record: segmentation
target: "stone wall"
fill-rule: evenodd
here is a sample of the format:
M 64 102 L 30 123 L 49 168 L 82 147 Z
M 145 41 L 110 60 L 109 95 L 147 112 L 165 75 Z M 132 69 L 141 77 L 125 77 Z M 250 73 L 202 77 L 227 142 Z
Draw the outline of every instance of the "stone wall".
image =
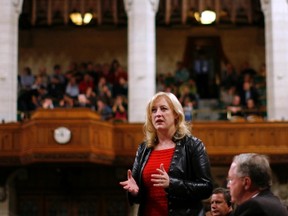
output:
M 113 58 L 117 58 L 123 66 L 127 67 L 127 51 L 128 47 L 127 28 L 117 29 L 101 29 L 81 28 L 77 29 L 59 28 L 43 28 L 41 29 L 22 30 L 19 34 L 19 70 L 26 66 L 30 66 L 34 74 L 38 72 L 39 67 L 46 66 L 49 74 L 51 73 L 53 65 L 57 63 L 61 64 L 65 70 L 71 61 L 77 62 L 90 61 L 101 63 L 107 62 L 110 63 Z M 255 27 L 229 28 L 203 27 L 187 27 L 185 28 L 157 28 L 156 33 L 156 49 L 157 73 L 165 73 L 174 71 L 176 61 L 182 60 L 184 54 L 187 38 L 191 36 L 198 36 L 210 37 L 218 36 L 221 38 L 223 50 L 225 54 L 238 69 L 244 61 L 249 61 L 252 67 L 258 70 L 265 61 L 265 52 L 264 29 Z

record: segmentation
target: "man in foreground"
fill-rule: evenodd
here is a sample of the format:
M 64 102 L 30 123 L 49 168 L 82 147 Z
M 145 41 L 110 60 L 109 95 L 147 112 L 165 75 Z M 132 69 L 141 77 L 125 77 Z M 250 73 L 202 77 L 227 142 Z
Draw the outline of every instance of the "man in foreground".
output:
M 245 154 L 242 154 L 235 156 L 229 170 L 228 175 L 228 179 L 227 186 L 230 190 L 231 198 L 232 203 L 236 203 L 236 208 L 233 216 L 288 216 L 288 211 L 280 201 L 270 190 L 271 184 L 272 184 L 271 177 L 272 172 L 270 167 L 269 162 L 266 156 L 253 153 L 249 153 Z
M 212 216 L 232 216 L 232 210 L 231 198 L 229 190 L 220 187 L 215 189 L 214 190 L 210 199 L 210 212 Z

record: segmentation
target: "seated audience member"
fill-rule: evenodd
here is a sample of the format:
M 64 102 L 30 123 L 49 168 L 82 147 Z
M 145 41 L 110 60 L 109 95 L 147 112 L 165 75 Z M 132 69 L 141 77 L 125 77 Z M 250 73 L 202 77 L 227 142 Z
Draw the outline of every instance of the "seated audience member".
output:
M 42 104 L 42 108 L 47 109 L 53 109 L 54 107 L 53 100 L 49 97 L 45 97 L 43 100 Z
M 41 77 L 42 81 L 42 85 L 43 85 L 47 88 L 50 81 L 49 74 L 48 76 L 46 67 L 43 66 L 38 69 L 38 73 L 37 76 Z
M 194 108 L 193 101 L 188 97 L 187 97 L 184 99 L 183 108 L 185 119 L 185 121 L 189 121 L 188 122 L 193 120 L 193 106 Z
M 74 105 L 76 107 L 82 107 L 93 108 L 91 109 L 95 110 L 95 106 L 97 99 L 95 91 L 94 93 L 91 87 L 88 87 L 85 94 L 79 94 L 77 99 Z
M 62 98 L 62 99 L 59 100 L 59 103 L 57 100 L 58 104 L 57 102 L 57 107 L 66 108 L 70 108 L 75 107 L 75 100 L 69 96 L 65 94 L 64 94 Z
M 175 84 L 175 80 L 174 77 L 171 72 L 167 72 L 165 75 L 164 82 L 166 87 L 171 86 L 173 86 Z
M 246 103 L 246 106 L 244 111 L 245 115 L 245 118 L 249 121 L 254 121 L 262 119 L 260 112 L 258 108 L 255 104 L 254 100 L 251 98 L 249 98 Z
M 239 95 L 234 95 L 233 100 L 231 105 L 227 106 L 227 119 L 229 120 L 233 120 L 238 117 L 244 117 L 243 110 L 241 103 L 241 99 Z
M 221 82 L 220 84 L 221 88 L 228 89 L 232 86 L 236 86 L 237 84 L 238 76 L 236 71 L 233 65 L 229 62 L 228 61 L 225 65 L 225 67 L 222 73 L 222 77 Z
M 97 102 L 97 110 L 96 110 L 99 115 L 100 115 L 102 121 L 103 120 L 109 120 L 113 117 L 113 113 L 112 108 L 103 101 L 104 100 L 98 99 Z
M 63 88 L 63 90 L 66 84 L 66 80 L 64 74 L 62 73 L 62 69 L 61 65 L 57 64 L 55 65 L 54 65 L 52 74 L 51 78 L 52 80 L 52 77 L 57 78 L 60 85 Z
M 215 189 L 214 190 L 210 199 L 210 212 L 212 216 L 230 216 L 234 215 L 232 213 L 233 210 L 232 207 L 231 198 L 229 190 L 220 187 Z
M 89 102 L 91 108 L 95 108 L 95 104 L 97 103 L 97 96 L 96 94 L 90 86 L 89 88 L 87 88 L 85 95 L 86 97 Z
M 115 77 L 117 69 L 121 66 L 119 61 L 117 59 L 113 59 L 111 63 L 110 64 L 109 70 L 107 74 L 105 76 L 107 80 L 107 82 L 113 85 L 115 84 L 115 78 L 117 77 Z
M 98 71 L 95 70 L 94 65 L 92 62 L 87 62 L 87 66 L 86 73 L 88 73 L 92 79 L 95 85 L 96 82 L 97 84 L 99 79 L 99 75 Z M 99 67 L 99 65 L 96 66 Z
M 77 77 L 71 76 L 69 79 L 68 83 L 67 83 L 65 91 L 66 95 L 70 96 L 72 98 L 77 98 L 79 94 L 79 89 L 78 84 L 76 78 Z
M 179 95 L 178 95 L 180 103 L 183 105 L 184 105 L 184 102 L 187 97 L 193 102 L 193 106 L 196 107 L 197 107 L 197 93 L 193 90 L 195 89 L 191 89 L 191 86 L 186 83 L 184 84 L 182 84 L 179 89 Z
M 125 77 L 120 77 L 118 82 L 113 86 L 113 95 L 114 97 L 118 95 L 123 95 L 127 97 L 128 95 L 128 83 L 127 79 L 123 78 Z
M 241 90 L 240 91 L 241 102 L 243 106 L 246 106 L 246 103 L 248 99 L 252 98 L 254 100 L 255 104 L 258 104 L 258 101 L 259 97 L 257 89 L 253 86 L 251 82 L 247 81 L 246 80 L 243 84 L 243 86 Z
M 270 189 L 272 182 L 272 172 L 270 167 L 269 162 L 266 156 L 254 153 L 244 153 L 246 154 L 241 154 L 234 157 L 229 170 L 228 175 L 228 181 L 227 186 L 230 190 L 231 198 L 231 202 L 237 206 L 233 214 L 235 216 L 278 216 L 288 216 L 288 211 L 281 202 L 278 197 L 273 194 Z
M 123 68 L 125 67 L 120 66 L 119 65 L 115 71 L 115 80 L 114 85 L 119 83 L 121 77 L 122 78 L 126 80 L 128 80 L 128 76 L 127 71 Z
M 103 85 L 101 90 L 99 92 L 98 96 L 106 102 L 104 103 L 106 103 L 110 106 L 114 105 L 113 104 L 113 97 L 112 92 L 108 86 L 109 85 Z
M 47 93 L 46 89 L 44 86 L 40 86 L 38 89 L 34 89 L 28 90 L 20 95 L 19 94 L 18 101 L 18 110 L 24 112 L 29 112 L 33 111 L 42 106 L 43 99 L 46 97 L 46 93 Z
M 236 86 L 231 86 L 228 88 L 221 88 L 220 91 L 220 99 L 219 97 L 221 105 L 223 108 L 229 106 L 231 104 L 232 104 L 234 96 L 235 96 L 236 92 Z
M 32 86 L 31 85 L 31 89 L 37 89 L 41 87 L 42 86 L 46 88 L 46 86 L 44 84 L 41 76 L 37 75 L 38 76 L 35 76 L 34 82 Z
M 49 85 L 48 83 L 47 91 L 48 89 L 48 94 L 53 100 L 54 101 L 57 103 L 62 99 L 64 94 L 64 90 L 60 82 L 58 77 L 56 76 L 52 76 Z
M 20 85 L 20 90 L 30 90 L 33 84 L 35 79 L 34 75 L 33 75 L 30 67 L 25 67 L 21 72 L 21 73 L 18 77 L 19 87 Z
M 114 104 L 112 108 L 113 113 L 114 117 L 114 121 L 126 122 L 127 120 L 127 104 L 126 104 L 122 95 L 118 95 L 115 100 Z
M 77 99 L 74 105 L 74 107 L 88 107 L 92 106 L 90 104 L 90 102 L 87 98 L 85 94 L 79 94 Z
M 93 77 L 90 77 L 92 76 L 88 73 L 86 73 L 83 78 L 83 79 L 79 84 L 79 90 L 80 94 L 85 94 L 88 88 L 90 88 L 94 89 L 94 84 Z

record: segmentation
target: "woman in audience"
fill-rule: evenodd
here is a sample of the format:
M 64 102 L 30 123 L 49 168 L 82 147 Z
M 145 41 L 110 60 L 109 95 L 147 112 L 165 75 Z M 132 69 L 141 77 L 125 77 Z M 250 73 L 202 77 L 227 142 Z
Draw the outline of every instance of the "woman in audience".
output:
M 112 108 L 113 113 L 114 117 L 114 121 L 126 122 L 128 120 L 127 117 L 127 104 L 126 104 L 122 95 L 117 95 L 114 104 Z

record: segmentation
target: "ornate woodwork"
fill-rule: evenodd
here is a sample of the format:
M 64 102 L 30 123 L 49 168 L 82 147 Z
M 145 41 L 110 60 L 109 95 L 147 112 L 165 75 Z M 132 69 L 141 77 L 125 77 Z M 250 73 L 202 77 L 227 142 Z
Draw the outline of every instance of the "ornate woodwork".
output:
M 126 178 L 127 168 L 132 166 L 136 150 L 143 139 L 143 124 L 116 123 L 101 121 L 97 113 L 89 109 L 75 108 L 71 109 L 56 109 L 50 110 L 40 109 L 32 115 L 31 119 L 23 122 L 15 123 L 0 124 L 0 187 L 12 182 L 17 192 L 17 204 L 14 212 L 20 215 L 57 215 L 61 213 L 67 215 L 128 215 L 129 207 L 125 199 L 126 193 L 119 185 L 119 181 Z M 288 122 L 239 122 L 219 121 L 217 122 L 192 122 L 192 133 L 204 141 L 212 165 L 215 182 L 220 185 L 224 185 L 228 167 L 234 155 L 244 152 L 257 152 L 269 155 L 274 170 L 280 182 L 288 182 L 283 172 L 288 162 Z M 68 127 L 72 131 L 72 136 L 69 142 L 65 144 L 57 143 L 53 137 L 53 130 L 61 126 Z
M 22 12 L 20 19 L 20 27 L 55 26 L 66 26 L 71 24 L 69 16 L 72 12 L 79 12 L 82 14 L 89 12 L 93 14 L 91 26 L 127 26 L 127 16 L 123 0 L 24 0 Z M 179 26 L 191 25 L 195 25 L 199 24 L 195 17 L 195 13 L 200 13 L 207 9 L 214 10 L 216 13 L 216 24 L 249 25 L 255 25 L 263 24 L 264 18 L 261 9 L 260 0 L 236 0 L 234 1 L 228 0 L 160 0 L 158 10 L 156 16 L 156 24 L 162 26 L 168 26 L 175 25 Z
M 79 108 L 80 109 L 60 109 L 48 110 L 42 109 L 33 114 L 31 120 L 19 123 L 0 124 L 0 165 L 5 167 L 14 166 L 23 166 L 31 164 L 44 163 L 57 163 L 61 162 L 70 163 L 79 163 L 83 162 L 87 163 L 113 165 L 125 166 L 130 165 L 133 161 L 137 147 L 143 140 L 143 124 L 116 123 L 101 121 L 96 113 L 92 110 Z M 288 163 L 288 122 L 237 122 L 219 121 L 217 122 L 192 122 L 192 133 L 203 141 L 206 146 L 211 161 L 213 165 L 229 164 L 235 154 L 247 152 L 256 152 L 269 155 L 272 163 Z M 72 139 L 66 144 L 59 144 L 54 140 L 53 135 L 54 128 L 64 126 L 70 129 L 72 133 Z

